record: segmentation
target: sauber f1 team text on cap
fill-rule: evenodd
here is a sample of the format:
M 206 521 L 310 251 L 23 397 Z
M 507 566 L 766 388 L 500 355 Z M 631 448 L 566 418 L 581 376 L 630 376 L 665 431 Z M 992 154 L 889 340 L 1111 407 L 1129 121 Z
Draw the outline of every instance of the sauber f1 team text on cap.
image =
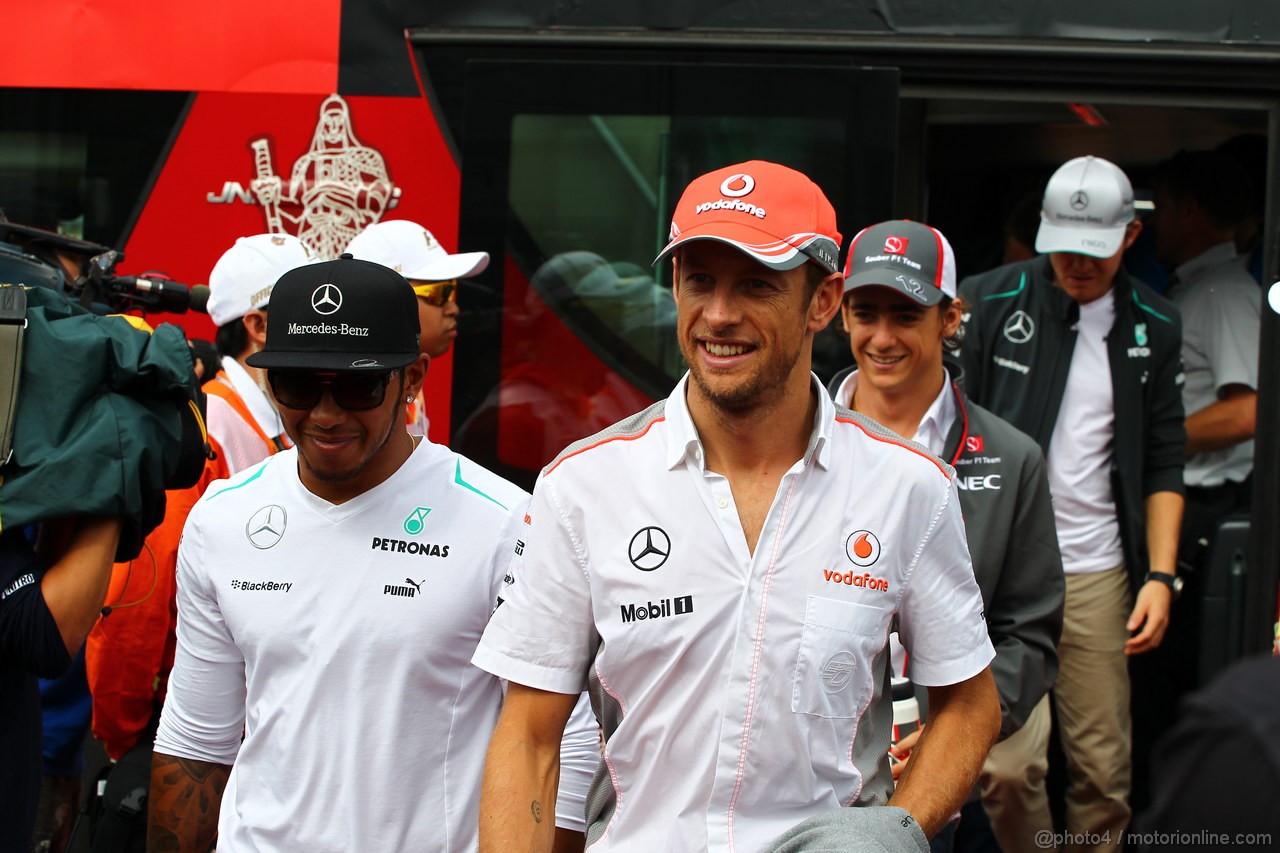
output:
M 417 359 L 419 352 L 419 327 L 416 298 L 407 280 L 392 269 L 345 254 L 337 260 L 307 265 L 285 273 L 276 284 L 271 294 L 271 317 L 264 349 L 246 358 L 251 367 L 319 371 L 386 370 L 402 367 Z
M 844 292 L 865 286 L 883 286 L 897 290 L 925 306 L 937 305 L 944 297 L 956 298 L 957 293 L 957 278 L 955 258 L 951 245 L 940 231 L 922 223 L 905 220 L 893 220 L 874 225 L 858 233 L 851 242 L 846 260 Z
M 670 241 L 655 260 L 655 264 L 670 256 L 680 245 L 693 240 L 713 240 L 732 245 L 773 270 L 790 270 L 812 260 L 829 273 L 837 272 L 841 235 L 837 229 L 835 211 L 819 187 L 805 175 L 787 167 L 764 161 L 750 161 L 715 170 L 692 181 L 679 200 L 671 221 Z

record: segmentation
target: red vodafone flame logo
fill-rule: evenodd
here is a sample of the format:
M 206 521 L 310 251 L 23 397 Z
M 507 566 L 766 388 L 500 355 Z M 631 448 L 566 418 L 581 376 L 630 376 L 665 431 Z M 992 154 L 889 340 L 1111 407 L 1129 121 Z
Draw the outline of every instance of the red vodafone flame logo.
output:
M 887 254 L 905 254 L 908 243 L 908 238 L 896 236 L 886 236 L 883 252 Z
M 747 174 L 739 173 L 728 177 L 721 183 L 720 190 L 723 195 L 730 198 L 737 198 L 745 196 L 754 190 L 755 184 L 754 179 Z
M 870 566 L 878 560 L 881 552 L 881 546 L 876 536 L 868 530 L 859 530 L 852 533 L 846 541 L 846 552 L 848 559 L 856 565 L 862 567 Z
M 982 436 L 968 436 L 965 441 L 965 447 L 968 452 L 975 453 L 982 452 L 984 449 L 984 441 Z

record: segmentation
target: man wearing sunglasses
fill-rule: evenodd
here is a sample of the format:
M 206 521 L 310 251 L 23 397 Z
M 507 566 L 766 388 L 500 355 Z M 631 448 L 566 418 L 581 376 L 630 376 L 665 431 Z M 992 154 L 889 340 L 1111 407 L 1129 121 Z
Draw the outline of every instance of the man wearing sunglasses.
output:
M 403 427 L 405 404 L 419 394 L 429 359 L 420 353 L 412 287 L 392 269 L 346 256 L 286 272 L 273 289 L 266 346 L 248 362 L 265 370 L 293 448 L 210 488 L 190 514 L 179 553 L 178 651 L 156 742 L 150 802 L 149 850 L 209 849 L 216 832 L 219 851 L 472 850 L 476 844 L 477 805 L 484 751 L 502 701 L 499 681 L 469 664 L 519 544 L 528 494 L 446 448 L 410 435 Z
M 350 241 L 347 249 L 354 257 L 391 267 L 408 279 L 417 298 L 417 313 L 420 331 L 420 351 L 430 358 L 439 358 L 448 352 L 457 336 L 459 309 L 457 302 L 458 279 L 474 277 L 488 268 L 489 256 L 484 252 L 449 254 L 429 231 L 417 223 L 406 220 L 391 220 L 371 224 Z M 419 402 L 407 406 L 407 422 L 410 433 L 426 436 L 429 424 L 424 408 Z

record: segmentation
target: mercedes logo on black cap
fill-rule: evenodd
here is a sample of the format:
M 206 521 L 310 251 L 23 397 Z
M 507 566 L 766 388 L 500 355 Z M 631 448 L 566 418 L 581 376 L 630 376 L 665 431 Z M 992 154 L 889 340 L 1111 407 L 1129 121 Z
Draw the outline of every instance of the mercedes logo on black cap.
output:
M 325 283 L 316 288 L 311 297 L 311 306 L 318 314 L 325 315 L 333 314 L 341 308 L 343 297 L 342 293 L 338 287 L 331 283 Z
M 246 525 L 246 535 L 250 543 L 256 548 L 264 550 L 274 547 L 282 538 L 286 529 L 287 517 L 285 509 L 279 505 L 272 504 L 262 507 L 252 515 Z
M 670 539 L 663 529 L 655 526 L 650 526 L 642 529 L 633 536 L 629 548 L 629 559 L 633 566 L 642 571 L 653 571 L 662 566 L 667 559 L 670 551 Z

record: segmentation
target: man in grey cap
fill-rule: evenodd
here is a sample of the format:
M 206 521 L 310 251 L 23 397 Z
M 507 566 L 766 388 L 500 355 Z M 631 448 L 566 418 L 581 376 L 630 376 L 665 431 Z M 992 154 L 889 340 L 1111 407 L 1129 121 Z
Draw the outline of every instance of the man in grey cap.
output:
M 954 467 L 974 571 L 982 594 L 985 620 L 996 654 L 992 668 L 1002 705 L 1001 742 L 991 751 L 980 778 L 982 796 L 992 810 L 1003 810 L 1019 794 L 1025 768 L 1022 744 L 1048 730 L 1050 714 L 1044 698 L 1057 676 L 1057 645 L 1062 627 L 1064 582 L 1043 455 L 1033 440 L 966 397 L 960 367 L 945 356 L 959 348 L 958 333 L 965 305 L 957 299 L 956 262 L 950 243 L 941 232 L 921 222 L 894 220 L 867 227 L 852 239 L 846 258 L 842 319 L 857 365 L 834 376 L 829 387 L 836 403 L 873 419 L 922 445 Z M 893 754 L 905 762 L 919 735 L 915 732 L 894 745 Z M 907 656 L 894 655 L 894 677 L 911 676 Z M 976 797 L 964 809 L 982 809 Z M 946 841 L 940 836 L 934 839 L 935 849 Z
M 1181 323 L 1175 307 L 1121 269 L 1122 256 L 1143 227 L 1134 217 L 1132 188 L 1123 171 L 1098 157 L 1078 157 L 1061 166 L 1047 184 L 1035 249 L 1044 256 L 1006 266 L 962 282 L 959 294 L 970 304 L 961 359 L 970 398 L 1036 439 L 1046 456 L 1058 538 L 1066 574 L 1066 600 L 1058 679 L 1053 690 L 1069 772 L 1065 847 L 1119 848 L 1129 819 L 1130 747 L 1131 728 L 1127 657 L 1159 646 L 1181 581 L 1176 576 L 1177 537 L 1183 508 L 1183 410 L 1181 394 Z M 1024 766 L 1027 780 L 1024 802 L 992 818 L 996 834 L 1005 849 L 1028 849 L 1040 833 L 1054 831 L 1043 787 L 1047 730 Z

